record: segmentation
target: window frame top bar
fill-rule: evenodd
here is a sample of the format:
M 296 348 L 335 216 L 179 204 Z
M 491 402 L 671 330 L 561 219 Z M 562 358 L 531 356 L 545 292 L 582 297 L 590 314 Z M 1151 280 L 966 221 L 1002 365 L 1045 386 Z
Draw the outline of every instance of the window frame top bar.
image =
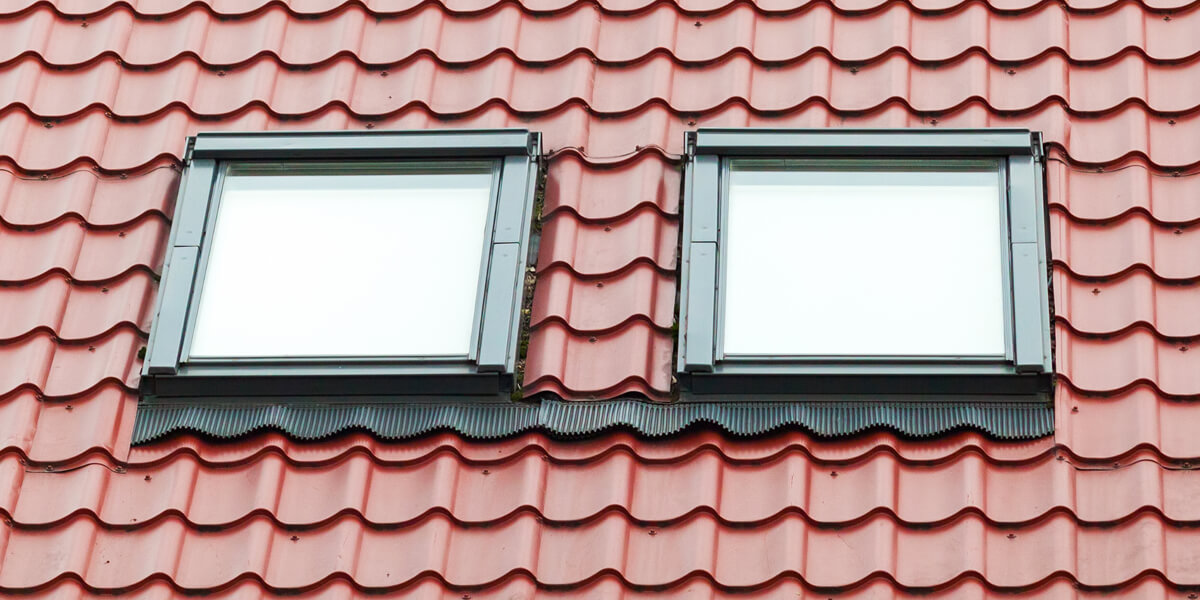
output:
M 795 156 L 909 156 L 925 158 L 970 155 L 974 157 L 1026 155 L 1034 154 L 1035 136 L 1027 129 L 950 129 L 933 132 L 889 129 L 753 129 L 703 128 L 688 134 L 688 151 L 695 155 L 719 155 L 723 157 L 760 156 L 786 157 Z
M 368 158 L 466 158 L 523 155 L 535 157 L 540 153 L 540 135 L 523 129 L 491 130 L 456 130 L 336 131 L 295 132 L 291 131 L 246 132 L 201 132 L 190 140 L 189 158 L 225 160 L 263 160 Z

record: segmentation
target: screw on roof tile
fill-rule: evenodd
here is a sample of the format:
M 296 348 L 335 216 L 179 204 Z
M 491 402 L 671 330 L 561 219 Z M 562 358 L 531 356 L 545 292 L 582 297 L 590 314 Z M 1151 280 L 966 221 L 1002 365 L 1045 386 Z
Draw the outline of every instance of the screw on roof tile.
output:
M 858 70 L 859 69 L 855 66 L 851 66 L 848 71 L 852 74 L 857 74 Z
M 698 28 L 702 27 L 702 23 L 700 21 L 696 21 L 694 24 L 694 27 Z
M 95 346 L 89 346 L 88 349 L 89 352 L 95 352 Z
M 938 124 L 938 120 L 936 119 L 932 119 L 931 118 L 930 123 L 932 126 L 936 126 Z
M 835 478 L 838 477 L 838 473 L 836 470 L 830 472 L 830 476 L 831 478 Z
M 294 535 L 290 537 L 290 541 L 295 542 L 299 541 L 300 537 Z
M 102 291 L 100 292 L 106 294 L 109 292 L 109 288 L 105 287 L 102 287 L 100 291 Z
M 149 482 L 153 479 L 152 478 L 149 474 L 144 477 L 144 481 Z
M 1184 345 L 1179 348 L 1180 353 L 1181 352 L 1187 352 L 1189 348 L 1185 345 Z
M 1065 457 L 1061 455 L 1056 456 L 1056 458 L 1057 461 L 1064 461 L 1065 459 Z
M 602 288 L 604 287 L 604 283 L 602 282 L 597 282 L 596 285 L 597 288 Z
M 1198 594 L 1194 593 L 1192 593 L 1188 595 L 1189 600 L 1195 600 L 1199 597 Z
M 54 127 L 54 124 L 48 121 L 43 123 L 43 126 L 48 129 Z
M 488 469 L 483 469 L 482 472 L 483 475 L 490 475 L 490 470 Z
M 1094 289 L 1090 292 L 1094 295 L 1099 295 L 1101 292 L 1102 291 L 1098 288 L 1092 288 Z
M 1168 125 L 1173 126 L 1177 123 L 1176 122 L 1174 119 L 1169 119 L 1168 121 Z
M 593 336 L 594 337 L 589 337 L 588 340 L 589 343 L 595 343 L 597 342 L 597 338 Z
M 1182 172 L 1179 170 L 1175 170 L 1173 171 L 1172 172 L 1172 177 L 1178 177 L 1182 176 Z
M 73 406 L 69 404 L 65 406 L 65 410 L 68 411 L 68 412 L 73 410 Z
M 605 232 L 611 232 L 612 230 L 611 226 L 607 226 L 603 228 Z
M 388 72 L 386 71 L 382 71 L 380 74 L 381 77 L 386 77 L 388 76 Z
M 656 536 L 657 535 L 657 531 L 653 529 L 651 529 L 648 531 L 648 535 L 652 536 Z
M 1176 228 L 1173 232 L 1174 234 L 1179 235 L 1183 233 L 1183 230 L 1180 228 Z
M 118 237 L 124 238 L 127 235 L 126 232 L 122 231 L 120 233 L 119 231 Z
M 1079 411 L 1079 410 L 1078 406 L 1073 406 L 1071 410 L 1072 413 L 1078 413 Z
M 44 173 L 40 175 L 40 179 L 43 180 L 48 180 L 49 176 L 48 174 Z
M 461 597 L 462 600 L 469 600 L 471 599 L 471 595 L 469 594 L 464 593 Z
M 688 120 L 687 123 L 688 126 L 694 126 L 696 125 L 696 121 L 694 120 Z
M 364 126 L 368 129 L 372 129 L 374 128 L 374 124 L 372 123 L 368 123 Z
M 1009 540 L 1014 539 L 1017 537 L 1016 534 L 1010 533 L 1006 536 Z
M 82 29 L 83 28 L 87 28 L 89 24 L 85 21 L 84 20 L 81 24 Z M 1169 18 L 1168 19 L 1169 21 Z
M 224 77 L 226 74 L 227 73 L 223 70 L 220 70 L 216 73 L 218 77 Z
M 1016 74 L 1016 70 L 1011 68 L 1006 70 L 1006 73 L 1011 76 Z
M 110 111 L 105 111 L 104 115 L 105 117 L 110 119 L 114 116 L 112 112 Z
M 1166 21 L 1171 21 L 1171 17 L 1168 13 L 1168 15 L 1164 15 L 1163 20 Z

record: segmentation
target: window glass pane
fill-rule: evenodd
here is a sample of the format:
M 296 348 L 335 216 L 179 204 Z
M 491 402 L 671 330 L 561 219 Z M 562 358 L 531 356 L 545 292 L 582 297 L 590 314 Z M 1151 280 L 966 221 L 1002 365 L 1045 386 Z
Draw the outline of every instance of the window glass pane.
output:
M 233 170 L 225 179 L 190 350 L 192 357 L 277 357 L 467 355 L 470 346 L 492 179 L 490 162 L 469 168 L 415 171 L 412 167 L 338 168 L 337 174 L 314 167 Z
M 736 167 L 731 171 L 724 238 L 725 281 L 724 352 L 729 355 L 868 356 L 1003 356 L 1005 349 L 999 182 L 998 166 L 984 164 L 979 167 L 907 170 L 820 167 L 786 171 Z

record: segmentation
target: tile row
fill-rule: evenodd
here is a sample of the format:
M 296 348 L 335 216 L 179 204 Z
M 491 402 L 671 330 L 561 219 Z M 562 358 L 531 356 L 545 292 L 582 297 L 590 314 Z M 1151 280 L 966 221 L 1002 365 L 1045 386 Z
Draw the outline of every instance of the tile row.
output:
M 125 4 L 87 19 L 64 18 L 46 5 L 38 5 L 16 18 L 0 19 L 0 64 L 34 54 L 53 67 L 76 67 L 98 60 L 140 67 L 156 66 L 187 56 L 219 68 L 241 65 L 261 55 L 271 55 L 292 66 L 310 66 L 344 55 L 368 64 L 391 65 L 419 54 L 432 54 L 445 63 L 468 64 L 499 53 L 512 55 L 526 62 L 555 62 L 580 52 L 604 62 L 629 63 L 662 51 L 684 62 L 709 62 L 738 51 L 765 62 L 789 61 L 810 53 L 824 53 L 843 61 L 871 61 L 896 51 L 921 61 L 950 61 L 977 50 L 1005 63 L 1023 62 L 1054 52 L 1079 62 L 1104 61 L 1131 50 L 1153 61 L 1181 61 L 1200 55 L 1200 49 L 1191 33 L 1200 23 L 1200 10 L 1162 12 L 1124 1 L 1103 12 L 1076 12 L 1059 3 L 1040 3 L 1035 10 L 1018 14 L 1000 13 L 979 2 L 966 3 L 952 13 L 927 13 L 905 2 L 891 2 L 861 16 L 847 17 L 825 2 L 813 2 L 807 10 L 777 16 L 742 1 L 716 13 L 695 16 L 668 2 L 656 2 L 633 14 L 610 14 L 594 3 L 577 3 L 551 15 L 535 14 L 507 1 L 477 15 L 456 15 L 440 3 L 428 2 L 392 18 L 377 17 L 356 2 L 316 18 L 299 18 L 277 3 L 240 18 L 219 18 L 204 9 L 187 10 L 169 18 L 141 18 Z
M 976 102 L 944 115 L 930 118 L 894 101 L 869 113 L 845 115 L 823 104 L 808 104 L 787 113 L 761 113 L 735 100 L 714 111 L 696 115 L 680 114 L 656 103 L 620 117 L 598 115 L 582 104 L 572 103 L 549 113 L 533 116 L 514 113 L 506 106 L 493 104 L 449 121 L 422 108 L 411 108 L 380 119 L 363 119 L 336 105 L 304 118 L 282 118 L 261 107 L 251 107 L 221 120 L 203 119 L 177 107 L 144 120 L 121 121 L 94 109 L 63 121 L 41 120 L 19 108 L 0 113 L 0 159 L 8 159 L 26 173 L 51 172 L 78 165 L 94 164 L 104 172 L 116 172 L 150 165 L 183 154 L 186 137 L 200 131 L 228 131 L 341 129 L 526 128 L 544 132 L 543 146 L 552 157 L 571 153 L 597 165 L 629 162 L 648 152 L 675 159 L 683 149 L 684 133 L 697 127 L 792 127 L 801 128 L 868 127 L 958 128 L 1013 127 L 1042 131 L 1049 147 L 1066 151 L 1076 166 L 1096 166 L 1141 159 L 1170 175 L 1200 164 L 1200 113 L 1170 118 L 1153 115 L 1140 105 L 1127 105 L 1098 118 L 1075 119 L 1066 107 L 1056 102 L 1019 114 L 998 113 Z
M 588 597 L 634 600 L 657 598 L 677 598 L 713 600 L 756 598 L 786 598 L 798 600 L 828 600 L 834 596 L 851 600 L 943 600 L 967 598 L 978 600 L 999 600 L 1013 598 L 1013 590 L 995 588 L 974 574 L 965 575 L 949 585 L 914 592 L 881 575 L 851 588 L 817 588 L 795 575 L 782 575 L 766 585 L 751 590 L 726 588 L 703 574 L 696 574 L 672 585 L 650 588 L 635 586 L 613 574 L 599 575 L 580 585 L 563 588 L 545 586 L 527 574 L 514 574 L 486 587 L 467 589 L 430 574 L 393 591 L 418 600 L 461 600 L 465 594 L 476 600 L 511 600 L 515 598 L 569 598 Z M 1156 573 L 1148 573 L 1119 588 L 1091 588 L 1062 573 L 1036 586 L 1022 590 L 1022 597 L 1038 600 L 1175 600 L 1186 595 L 1191 588 L 1175 585 Z M 380 592 L 358 586 L 346 576 L 334 576 L 322 584 L 288 595 L 299 600 L 343 600 L 376 598 Z M 217 600 L 258 600 L 278 597 L 279 593 L 257 578 L 249 577 L 227 587 L 205 591 L 205 597 Z M 90 590 L 76 578 L 65 577 L 48 587 L 22 593 L 28 598 L 65 598 L 106 599 L 111 596 Z M 138 600 L 157 600 L 178 597 L 183 590 L 169 580 L 154 579 L 131 590 L 122 590 L 122 596 Z
M 935 466 L 915 465 L 893 454 L 876 454 L 845 465 L 826 465 L 797 450 L 761 461 L 737 464 L 716 452 L 705 452 L 668 462 L 654 463 L 624 448 L 584 463 L 562 463 L 543 452 L 526 452 L 482 465 L 467 462 L 457 453 L 444 452 L 404 467 L 387 466 L 362 453 L 319 468 L 298 466 L 278 454 L 266 454 L 245 465 L 209 469 L 188 454 L 148 467 L 128 466 L 118 472 L 99 463 L 61 472 L 32 469 L 18 475 L 21 490 L 0 494 L 0 511 L 20 527 L 48 529 L 85 514 L 112 528 L 143 528 L 178 517 L 194 528 L 230 528 L 261 515 L 288 529 L 312 529 L 353 513 L 374 528 L 401 528 L 439 514 L 467 527 L 496 525 L 525 513 L 535 514 L 548 524 L 585 524 L 617 511 L 636 523 L 668 525 L 705 513 L 727 526 L 748 527 L 796 515 L 813 525 L 850 527 L 882 513 L 908 526 L 952 526 L 956 521 L 981 517 L 990 525 L 1029 526 L 1065 513 L 1083 525 L 1116 525 L 1150 511 L 1173 523 L 1200 525 L 1200 506 L 1191 500 L 1200 492 L 1200 477 L 1188 469 L 1171 470 L 1152 460 L 1111 467 L 1079 466 L 1046 454 L 1030 464 L 999 465 L 976 453 L 962 454 Z M 16 474 L 24 467 L 16 454 L 0 454 L 0 474 Z
M 191 0 L 68 0 L 51 3 L 44 0 L 7 0 L 0 4 L 0 16 L 19 16 L 45 6 L 68 18 L 93 17 L 117 10 L 130 10 L 142 18 L 170 17 L 191 10 L 206 10 L 218 17 L 245 17 L 276 6 L 284 8 L 297 17 L 322 16 L 344 8 L 345 2 L 338 0 L 260 0 L 252 2 L 240 2 L 236 0 L 219 0 L 202 3 Z M 754 3 L 758 9 L 770 13 L 796 12 L 827 3 L 842 13 L 851 14 L 880 10 L 896 0 L 766 0 Z M 581 0 L 521 0 L 520 5 L 526 10 L 537 13 L 552 13 L 568 10 L 578 5 L 596 4 L 606 13 L 626 13 L 642 11 L 660 4 L 664 0 L 606 0 L 592 3 Z M 391 16 L 415 10 L 427 3 L 420 0 L 367 0 L 358 2 L 374 16 Z M 439 3 L 448 11 L 457 14 L 471 14 L 490 11 L 505 3 L 500 0 L 443 0 Z M 686 0 L 671 3 L 684 13 L 701 14 L 721 11 L 738 4 L 737 0 Z M 955 11 L 972 3 L 968 0 L 915 0 L 910 5 L 924 13 Z M 985 4 L 997 11 L 1012 12 L 1032 10 L 1048 3 L 1044 0 L 990 0 Z M 1069 9 L 1079 11 L 1103 11 L 1122 5 L 1126 0 L 1072 0 L 1065 4 Z M 1135 3 L 1149 10 L 1164 11 L 1187 10 L 1195 4 L 1194 0 L 1144 0 Z
M 5 540 L 0 592 L 44 586 L 68 574 L 96 591 L 118 591 L 164 576 L 182 589 L 207 589 L 226 586 L 251 574 L 276 590 L 302 590 L 343 574 L 365 588 L 396 589 L 430 573 L 457 587 L 486 586 L 525 572 L 545 586 L 578 586 L 602 574 L 617 573 L 632 586 L 670 587 L 700 572 L 728 590 L 762 588 L 781 576 L 804 574 L 807 584 L 822 588 L 858 586 L 881 575 L 908 590 L 947 586 L 975 573 L 996 588 L 1036 587 L 1066 572 L 1086 587 L 1122 586 L 1151 573 L 1176 586 L 1200 586 L 1194 566 L 1200 557 L 1193 529 L 1169 523 L 1155 512 L 1143 512 L 1115 526 L 1086 527 L 1060 513 L 1018 529 L 996 527 L 973 513 L 933 529 L 907 527 L 888 515 L 875 515 L 847 527 L 818 527 L 791 513 L 752 527 L 731 527 L 703 512 L 671 524 L 637 524 L 620 512 L 608 512 L 588 522 L 560 526 L 547 523 L 533 513 L 520 513 L 490 526 L 466 527 L 437 512 L 401 528 L 376 528 L 349 514 L 312 529 L 288 530 L 261 516 L 218 531 L 199 531 L 175 516 L 138 528 L 107 528 L 89 516 L 78 516 L 49 530 L 0 525 L 0 539 Z
M 1047 102 L 1060 102 L 1077 114 L 1106 113 L 1130 102 L 1144 105 L 1156 113 L 1185 113 L 1200 108 L 1200 59 L 1176 65 L 1156 64 L 1130 52 L 1097 66 L 1073 65 L 1060 53 L 1017 66 L 998 63 L 977 52 L 944 66 L 921 66 L 899 53 L 865 65 L 840 63 L 820 52 L 784 65 L 757 62 L 746 53 L 734 53 L 697 68 L 660 52 L 632 65 L 602 65 L 586 54 L 575 53 L 550 66 L 524 64 L 510 54 L 499 54 L 457 70 L 446 67 L 430 54 L 418 54 L 411 61 L 383 70 L 367 67 L 344 55 L 310 69 L 299 70 L 271 56 L 260 56 L 236 68 L 209 69 L 190 56 L 150 70 L 129 67 L 114 60 L 101 60 L 71 71 L 49 66 L 36 56 L 25 56 L 0 67 L 0 105 L 22 106 L 42 119 L 67 118 L 97 106 L 120 118 L 144 118 L 177 106 L 204 117 L 230 115 L 252 105 L 263 105 L 278 115 L 303 116 L 337 103 L 359 116 L 384 116 L 417 105 L 441 116 L 471 113 L 490 103 L 501 103 L 520 113 L 547 113 L 571 102 L 583 103 L 596 114 L 626 114 L 653 103 L 684 113 L 711 111 L 734 99 L 758 111 L 786 111 L 811 102 L 823 102 L 843 113 L 864 112 L 896 100 L 922 113 L 950 112 L 968 102 L 982 101 L 998 112 L 1028 112 Z

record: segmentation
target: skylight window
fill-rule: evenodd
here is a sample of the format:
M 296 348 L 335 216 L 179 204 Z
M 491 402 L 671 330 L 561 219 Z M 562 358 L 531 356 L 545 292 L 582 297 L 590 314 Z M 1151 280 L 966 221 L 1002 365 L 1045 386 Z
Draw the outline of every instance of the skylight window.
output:
M 192 358 L 363 356 L 468 356 L 471 344 L 493 171 L 490 162 L 437 171 L 437 165 L 384 164 L 374 165 L 370 173 L 348 173 L 345 165 L 233 166 L 225 178 L 200 295 L 196 324 L 188 354 Z
M 460 131 L 265 133 L 204 133 L 192 139 L 142 376 L 143 399 L 149 402 L 237 398 L 239 405 L 261 401 L 429 398 L 507 399 L 515 384 L 518 336 L 539 150 L 539 135 L 519 130 Z
M 936 167 L 900 163 L 881 167 L 810 164 L 796 168 L 744 161 L 733 163 L 730 174 L 726 225 L 724 354 L 729 355 L 859 356 L 1003 356 L 1005 352 L 999 175 L 999 163 L 945 163 Z
M 1045 401 L 1053 372 L 1050 342 L 1047 236 L 1039 137 L 1027 131 L 793 130 L 725 130 L 701 130 L 689 136 L 685 199 L 678 377 L 686 397 L 788 395 L 826 399 L 959 398 Z

